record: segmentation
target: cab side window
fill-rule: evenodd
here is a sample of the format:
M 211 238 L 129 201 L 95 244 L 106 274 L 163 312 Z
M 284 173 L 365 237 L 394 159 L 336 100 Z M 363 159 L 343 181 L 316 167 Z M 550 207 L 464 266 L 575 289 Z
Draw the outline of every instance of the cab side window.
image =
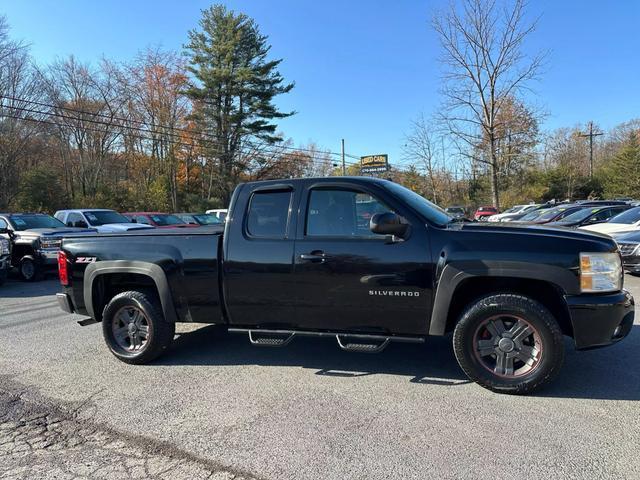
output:
M 307 212 L 306 231 L 306 236 L 331 236 L 376 238 L 382 236 L 371 232 L 369 226 L 371 217 L 377 213 L 392 212 L 390 208 L 374 197 L 368 194 L 356 191 L 340 189 L 312 189 L 310 194 Z
M 136 223 L 150 225 L 150 222 L 147 217 L 142 215 L 134 216 Z
M 8 224 L 7 223 L 4 219 L 0 218 L 0 228 L 8 228 Z
M 286 237 L 292 191 L 267 191 L 265 192 L 255 192 L 251 199 L 247 219 L 247 231 L 252 237 L 282 238 Z

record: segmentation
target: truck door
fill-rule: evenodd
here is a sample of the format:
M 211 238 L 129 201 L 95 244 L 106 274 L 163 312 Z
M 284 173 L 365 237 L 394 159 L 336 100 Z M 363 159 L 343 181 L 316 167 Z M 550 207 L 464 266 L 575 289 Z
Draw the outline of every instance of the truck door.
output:
M 341 330 L 361 330 L 365 332 L 408 334 L 425 334 L 427 329 L 432 299 L 432 269 L 427 231 L 425 224 L 409 217 L 405 206 L 392 204 L 389 197 L 385 200 L 365 186 L 354 186 L 347 183 L 317 183 L 307 191 L 301 200 L 294 257 L 295 271 L 292 293 L 295 293 L 297 327 L 304 329 Z M 373 234 L 369 228 L 369 220 L 374 214 L 392 211 L 411 221 L 411 234 L 407 240 L 392 239 L 388 236 Z
M 264 328 L 290 328 L 294 319 L 294 293 L 296 289 L 293 273 L 293 257 L 296 217 L 292 213 L 296 192 L 292 184 L 268 184 L 251 190 L 248 186 L 241 187 L 236 199 L 232 200 L 232 217 L 227 218 L 224 242 L 224 291 L 230 324 L 238 326 L 258 326 Z

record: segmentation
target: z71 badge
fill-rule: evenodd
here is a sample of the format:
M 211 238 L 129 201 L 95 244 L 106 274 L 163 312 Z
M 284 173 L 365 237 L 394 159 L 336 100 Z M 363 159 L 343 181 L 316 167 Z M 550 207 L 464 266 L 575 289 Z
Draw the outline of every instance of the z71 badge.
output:
M 75 263 L 79 263 L 84 264 L 93 263 L 97 261 L 97 258 L 95 257 L 77 257 Z

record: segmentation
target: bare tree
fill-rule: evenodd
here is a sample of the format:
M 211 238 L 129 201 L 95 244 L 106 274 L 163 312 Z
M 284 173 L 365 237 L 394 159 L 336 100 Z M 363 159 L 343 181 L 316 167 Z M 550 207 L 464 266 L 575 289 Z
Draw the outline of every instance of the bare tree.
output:
M 416 120 L 412 121 L 411 132 L 405 138 L 405 143 L 403 147 L 403 158 L 412 165 L 419 163 L 424 169 L 434 203 L 438 203 L 439 199 L 437 184 L 436 179 L 437 175 L 437 171 L 440 167 L 440 161 L 444 162 L 444 159 L 439 159 L 437 154 L 441 140 L 434 134 L 435 130 L 431 124 L 425 120 L 424 115 L 420 114 Z
M 0 208 L 6 207 L 17 191 L 19 183 L 21 164 L 28 168 L 35 165 L 28 165 L 33 141 L 44 129 L 36 122 L 44 117 L 34 106 L 32 102 L 41 98 L 41 86 L 28 54 L 27 48 L 23 43 L 12 40 L 9 36 L 9 29 L 4 17 L 0 16 Z
M 499 167 L 498 148 L 500 129 L 500 112 L 507 103 L 528 88 L 528 83 L 538 75 L 544 54 L 528 57 L 523 51 L 523 46 L 528 36 L 535 30 L 536 22 L 526 24 L 524 16 L 526 0 L 515 0 L 509 7 L 505 4 L 497 5 L 494 0 L 462 0 L 462 6 L 458 9 L 453 3 L 448 11 L 435 17 L 433 23 L 443 49 L 442 61 L 445 67 L 443 93 L 447 101 L 442 116 L 452 134 L 474 149 L 486 138 L 487 146 L 475 160 L 486 165 L 490 174 L 493 205 L 499 208 Z

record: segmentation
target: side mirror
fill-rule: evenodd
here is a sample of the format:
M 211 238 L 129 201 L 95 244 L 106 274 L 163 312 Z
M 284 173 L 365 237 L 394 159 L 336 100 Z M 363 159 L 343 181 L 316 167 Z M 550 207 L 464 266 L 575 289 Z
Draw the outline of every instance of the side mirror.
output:
M 384 235 L 393 235 L 401 238 L 405 238 L 408 232 L 409 226 L 407 223 L 403 223 L 403 218 L 393 212 L 387 212 L 383 213 L 378 213 L 373 215 L 370 221 L 370 230 L 374 233 Z
M 134 218 L 129 218 L 129 221 L 132 223 L 137 223 L 137 220 Z
M 9 232 L 8 228 L 4 227 L 0 227 L 0 234 L 9 234 Z
M 75 222 L 75 227 L 80 228 L 87 228 L 88 226 L 88 225 L 85 221 L 81 220 Z

